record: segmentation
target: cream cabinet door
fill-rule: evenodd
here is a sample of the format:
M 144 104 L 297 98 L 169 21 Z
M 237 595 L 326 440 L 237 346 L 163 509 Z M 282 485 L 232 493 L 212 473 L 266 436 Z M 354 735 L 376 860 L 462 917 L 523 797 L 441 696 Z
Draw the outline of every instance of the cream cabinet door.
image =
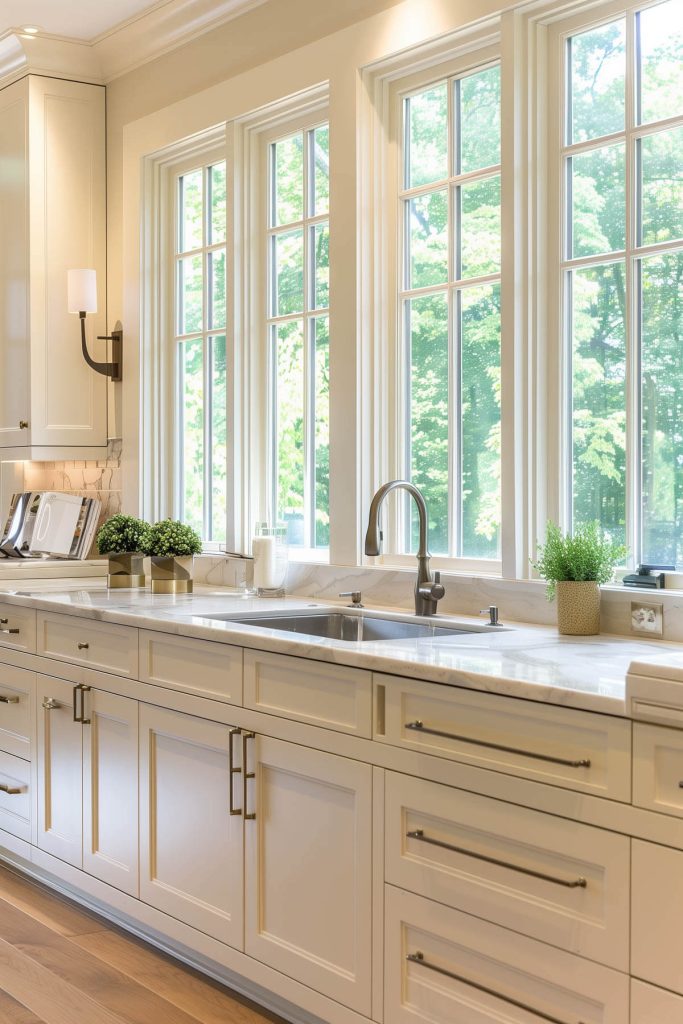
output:
M 82 725 L 76 719 L 75 700 L 79 695 L 73 684 L 46 675 L 37 675 L 38 730 L 37 757 L 38 830 L 37 843 L 41 849 L 77 867 L 82 868 Z
M 90 690 L 83 695 L 83 868 L 90 874 L 133 896 L 138 896 L 138 701 L 99 690 Z
M 248 779 L 245 797 L 245 951 L 262 962 L 368 1017 L 371 1013 L 371 934 L 372 782 L 371 767 L 343 757 L 258 735 L 246 740 L 246 768 L 256 776 Z
M 232 799 L 231 742 L 240 739 L 228 726 L 144 704 L 140 706 L 140 899 L 214 938 L 240 949 L 243 945 L 243 826 L 239 801 Z M 236 759 L 239 743 L 234 742 Z
M 2 171 L 0 190 L 0 222 L 5 243 L 0 246 L 0 365 L 3 369 L 0 379 L 0 447 L 27 445 L 28 429 L 20 425 L 30 421 L 29 369 L 29 290 L 28 207 L 29 193 L 26 155 L 28 147 L 28 95 L 24 83 L 18 82 L 0 92 L 0 164 Z

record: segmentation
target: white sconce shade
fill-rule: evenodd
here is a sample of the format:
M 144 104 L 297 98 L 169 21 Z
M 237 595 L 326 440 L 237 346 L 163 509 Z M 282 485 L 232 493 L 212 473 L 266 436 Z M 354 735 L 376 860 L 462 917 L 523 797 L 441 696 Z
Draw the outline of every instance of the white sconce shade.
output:
M 92 269 L 75 269 L 67 271 L 68 285 L 68 312 L 73 313 L 97 313 L 97 290 L 96 271 Z

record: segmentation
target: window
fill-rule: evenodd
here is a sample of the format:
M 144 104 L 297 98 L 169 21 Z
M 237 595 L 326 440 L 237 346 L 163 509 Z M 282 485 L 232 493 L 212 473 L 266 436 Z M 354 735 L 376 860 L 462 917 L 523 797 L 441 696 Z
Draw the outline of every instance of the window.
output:
M 500 68 L 496 65 L 438 81 L 399 97 L 400 117 L 398 324 L 399 349 L 397 395 L 399 433 L 396 463 L 400 472 L 424 492 L 430 515 L 430 547 L 433 553 L 476 559 L 500 558 L 500 284 L 501 261 Z M 405 502 L 399 540 L 406 552 L 416 550 L 418 525 L 413 503 Z
M 268 142 L 267 297 L 266 319 L 268 340 L 270 432 L 269 449 L 270 514 L 273 522 L 285 522 L 289 545 L 307 549 L 327 548 L 329 544 L 329 126 L 325 123 Z
M 596 520 L 613 538 L 629 545 L 637 562 L 683 563 L 683 12 L 679 0 L 669 0 L 570 35 L 565 41 L 563 147 L 562 282 L 565 382 L 565 517 L 573 524 Z
M 227 454 L 226 291 L 226 165 L 223 159 L 184 171 L 176 175 L 175 204 L 174 314 L 173 318 L 177 421 L 176 442 L 176 497 L 177 515 L 198 531 L 205 543 L 226 541 Z

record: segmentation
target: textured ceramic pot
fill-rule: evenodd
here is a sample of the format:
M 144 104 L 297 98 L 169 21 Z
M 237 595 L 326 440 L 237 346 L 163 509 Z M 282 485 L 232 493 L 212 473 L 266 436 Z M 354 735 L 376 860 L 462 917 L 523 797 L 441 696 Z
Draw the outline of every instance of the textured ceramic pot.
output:
M 584 636 L 598 634 L 600 630 L 600 588 L 596 581 L 565 581 L 556 583 L 557 616 L 558 630 L 560 634 Z
M 191 593 L 193 589 L 193 556 L 182 557 L 178 556 L 151 556 L 151 585 L 152 593 L 163 593 L 167 594 L 184 593 Z
M 140 588 L 145 587 L 144 556 L 141 552 L 120 552 L 108 554 L 108 588 Z

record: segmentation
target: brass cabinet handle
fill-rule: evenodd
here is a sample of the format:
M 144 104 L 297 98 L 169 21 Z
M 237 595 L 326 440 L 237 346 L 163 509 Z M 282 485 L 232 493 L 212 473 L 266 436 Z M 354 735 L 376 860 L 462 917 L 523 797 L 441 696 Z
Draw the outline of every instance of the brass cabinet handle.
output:
M 543 880 L 568 888 L 587 888 L 587 880 L 582 876 L 572 879 L 565 879 L 519 865 L 497 858 L 453 845 L 443 841 L 425 836 L 422 829 L 406 832 L 406 837 L 410 838 L 466 856 L 521 873 L 525 875 Z
M 83 684 L 76 684 L 73 690 L 73 721 L 77 723 L 86 725 L 91 723 L 91 718 L 85 718 L 85 703 L 84 694 L 92 689 L 90 686 Z M 80 712 L 78 706 L 79 702 L 78 699 L 80 695 Z
M 247 813 L 247 804 L 248 780 L 255 779 L 256 775 L 255 771 L 250 772 L 247 770 L 248 764 L 248 741 L 255 738 L 255 733 L 246 731 L 243 735 L 243 801 L 243 812 L 245 820 L 254 820 L 256 817 L 256 812 Z
M 29 426 L 29 422 L 25 420 L 20 420 L 19 423 L 19 429 L 27 429 Z
M 231 728 L 229 732 L 229 809 L 230 815 L 242 815 L 242 808 L 236 808 L 234 805 L 234 784 L 233 775 L 242 773 L 242 768 L 234 766 L 234 758 L 233 737 L 241 734 L 241 728 Z
M 0 783 L 0 792 L 10 795 L 16 795 L 20 794 L 24 791 L 24 787 L 11 787 L 4 783 Z
M 427 727 L 419 720 L 405 724 L 405 728 L 466 743 L 472 744 L 508 753 L 515 754 L 542 761 L 574 768 L 591 768 L 591 759 L 567 759 L 514 747 L 495 743 Z
M 426 960 L 422 952 L 418 951 L 407 954 L 406 960 L 420 966 L 457 981 L 485 994 L 495 997 L 510 1005 L 533 1014 L 537 1017 L 552 1024 L 569 1024 L 566 1020 L 556 1017 L 508 995 L 503 994 L 485 985 L 432 963 Z M 579 1020 L 576 1024 L 583 1024 Z
M 7 628 L 9 629 L 0 628 L 0 634 L 20 634 L 20 628 Z M 0 618 L 0 626 L 7 626 L 9 621 L 8 618 Z
M 16 635 L 20 633 L 20 628 L 9 628 L 7 629 L 0 629 L 0 634 L 11 635 Z
M 17 704 L 21 701 L 19 697 L 8 697 L 0 694 L 0 703 L 7 704 Z
M 87 642 L 78 642 L 77 645 L 77 649 L 80 650 L 88 650 L 89 648 L 89 643 Z
M 55 699 L 50 697 L 48 698 L 44 698 L 42 702 L 42 706 L 44 710 L 49 711 L 60 708 L 62 705 Z

